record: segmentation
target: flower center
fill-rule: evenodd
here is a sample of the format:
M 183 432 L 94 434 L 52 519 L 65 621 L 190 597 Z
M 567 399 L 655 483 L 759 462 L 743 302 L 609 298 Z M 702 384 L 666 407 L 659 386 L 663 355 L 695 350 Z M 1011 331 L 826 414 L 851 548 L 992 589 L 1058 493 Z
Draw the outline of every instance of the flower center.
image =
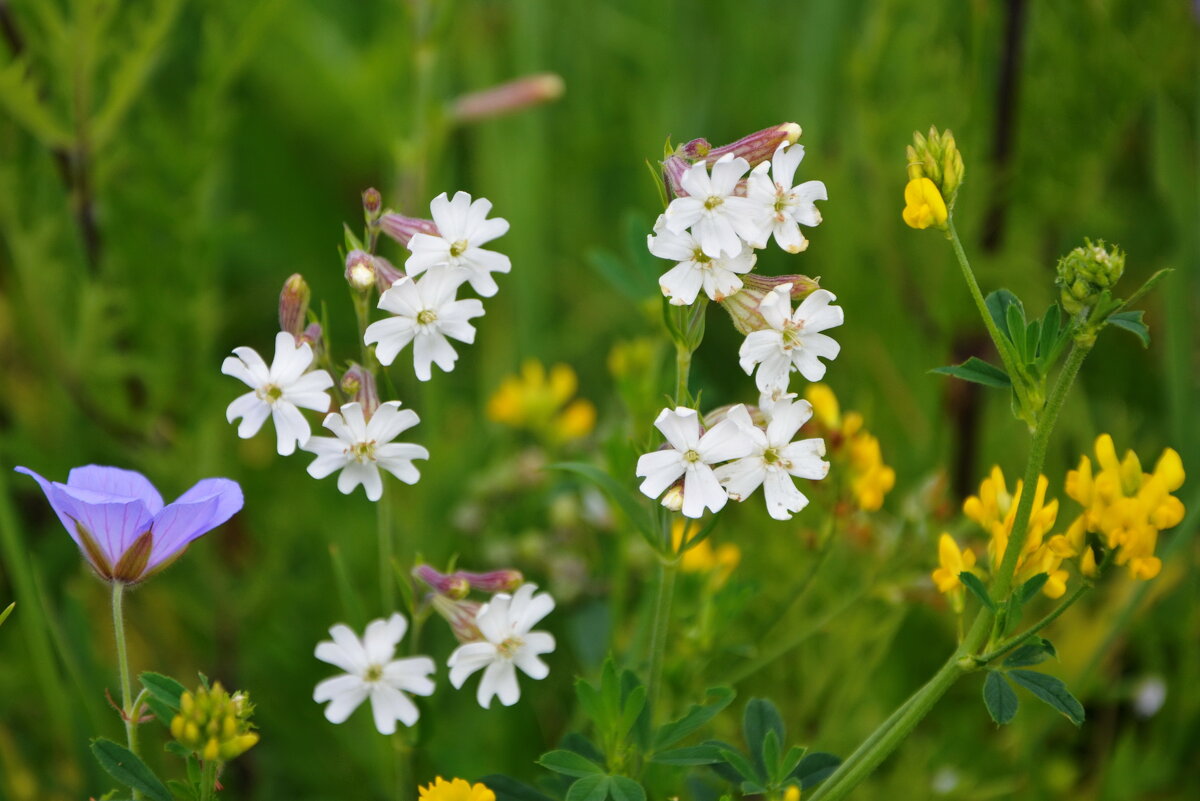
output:
M 790 350 L 796 348 L 802 347 L 803 343 L 801 336 L 803 327 L 803 323 L 796 324 L 788 323 L 781 333 L 782 337 L 783 346 L 785 350 Z
M 269 384 L 257 390 L 256 394 L 260 400 L 262 400 L 269 404 L 273 404 L 283 396 L 283 390 L 278 386 L 274 384 Z
M 520 648 L 524 645 L 523 640 L 515 636 L 510 636 L 500 643 L 497 647 L 497 651 L 503 658 L 512 659 Z
M 703 267 L 707 267 L 711 262 L 713 260 L 698 247 L 694 249 L 691 260 L 695 263 Z
M 451 257 L 459 257 L 468 249 L 469 245 L 468 240 L 462 239 L 464 240 L 459 240 L 451 244 L 449 251 Z
M 780 456 L 777 449 L 772 447 L 765 450 L 763 454 L 763 458 L 766 463 L 770 465 L 778 463 L 780 459 Z
M 419 312 L 416 319 L 419 325 L 429 325 L 435 322 L 438 318 L 437 311 L 430 309 L 426 309 Z
M 695 449 L 690 449 L 683 454 L 683 458 L 686 462 L 695 463 L 700 461 L 700 455 Z
M 381 665 L 373 664 L 368 666 L 363 678 L 365 682 L 371 683 L 380 681 L 383 676 L 383 669 Z
M 710 211 L 715 209 L 724 203 L 724 198 L 714 195 L 708 197 L 704 202 L 705 209 Z
M 375 462 L 376 440 L 356 442 L 345 450 L 346 455 L 351 459 L 359 463 Z

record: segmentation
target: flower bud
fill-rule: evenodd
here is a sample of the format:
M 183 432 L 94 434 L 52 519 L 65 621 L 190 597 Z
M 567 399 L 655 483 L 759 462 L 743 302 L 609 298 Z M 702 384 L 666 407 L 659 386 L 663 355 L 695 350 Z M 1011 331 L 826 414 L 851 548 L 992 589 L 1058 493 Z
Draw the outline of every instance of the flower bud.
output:
M 455 599 L 439 593 L 432 597 L 431 604 L 435 611 L 447 621 L 456 639 L 461 643 L 477 642 L 483 639 L 476 624 L 476 618 L 483 605 L 477 602 L 463 599 Z
M 1125 264 L 1125 254 L 1118 248 L 1106 249 L 1103 239 L 1094 244 L 1089 240 L 1085 240 L 1085 245 L 1074 249 L 1058 262 L 1056 284 L 1059 289 L 1062 306 L 1069 314 L 1074 315 L 1086 308 L 1092 308 L 1100 299 L 1102 293 L 1113 288 L 1122 275 Z
M 343 376 L 340 387 L 343 393 L 361 405 L 365 419 L 369 420 L 380 405 L 380 401 L 374 374 L 369 370 L 356 363 L 351 363 L 350 367 Z
M 478 591 L 492 594 L 500 592 L 513 592 L 524 583 L 524 578 L 521 572 L 514 569 L 503 569 L 484 573 L 476 573 L 461 571 L 455 574 L 468 582 L 471 588 Z
M 436 236 L 438 232 L 436 225 L 430 220 L 408 217 L 391 212 L 386 212 L 379 219 L 380 228 L 385 234 L 406 247 L 414 234 L 419 233 Z
M 669 198 L 683 197 L 688 195 L 682 186 L 682 178 L 691 166 L 689 162 L 677 155 L 670 155 L 662 162 L 664 183 Z
M 322 336 L 322 329 L 321 324 L 317 322 L 313 322 L 308 325 L 299 337 L 299 342 L 306 342 L 315 349 L 320 345 Z
M 369 223 L 377 220 L 382 209 L 382 198 L 380 192 L 376 189 L 372 187 L 363 191 L 362 196 L 362 201 L 365 219 Z
M 382 293 L 391 287 L 395 282 L 400 280 L 405 277 L 405 274 L 387 259 L 380 256 L 375 256 L 374 261 L 376 272 L 376 285 L 378 290 Z
M 464 599 L 468 594 L 471 586 L 469 581 L 461 573 L 447 574 L 441 573 L 429 565 L 423 564 L 415 567 L 412 572 L 413 576 L 423 582 L 437 593 L 454 600 Z
M 680 480 L 668 488 L 663 495 L 661 499 L 661 504 L 670 511 L 679 512 L 682 508 L 684 497 L 684 488 L 683 481 Z
M 807 297 L 819 287 L 819 279 L 814 279 L 801 275 L 767 276 L 752 273 L 742 276 L 743 284 L 741 289 L 721 301 L 721 305 L 730 315 L 736 329 L 744 335 L 769 327 L 758 309 L 762 302 L 778 285 L 791 284 L 791 301 L 798 301 Z
M 376 285 L 376 269 L 374 258 L 369 254 L 361 250 L 352 250 L 347 254 L 346 261 L 345 277 L 352 288 L 361 293 L 369 292 Z
M 194 692 L 183 692 L 180 701 L 180 710 L 171 721 L 170 730 L 173 737 L 181 744 L 207 761 L 227 761 L 237 757 L 258 743 L 259 738 L 250 721 L 254 708 L 245 692 L 238 692 L 231 697 L 218 681 L 210 687 L 202 686 Z
M 460 96 L 452 102 L 451 115 L 455 122 L 463 123 L 496 117 L 557 100 L 563 95 L 565 88 L 564 80 L 556 73 L 543 73 L 523 77 L 480 91 Z
M 311 290 L 301 275 L 297 273 L 289 277 L 285 282 L 279 298 L 279 314 L 280 330 L 299 337 L 303 330 L 305 320 L 311 297 Z
M 937 190 L 947 209 L 952 211 L 964 173 L 963 161 L 951 131 L 940 132 L 932 126 L 927 137 L 915 131 L 913 145 L 906 148 L 908 177 L 910 182 L 923 178 L 929 179 Z M 910 226 L 924 228 L 929 225 L 916 226 L 910 222 Z
M 792 121 L 758 131 L 727 145 L 713 148 L 705 139 L 692 140 L 681 148 L 681 155 L 696 161 L 702 160 L 708 164 L 713 164 L 726 154 L 732 154 L 736 157 L 744 158 L 753 167 L 770 159 L 781 144 L 794 144 L 802 133 L 801 127 Z

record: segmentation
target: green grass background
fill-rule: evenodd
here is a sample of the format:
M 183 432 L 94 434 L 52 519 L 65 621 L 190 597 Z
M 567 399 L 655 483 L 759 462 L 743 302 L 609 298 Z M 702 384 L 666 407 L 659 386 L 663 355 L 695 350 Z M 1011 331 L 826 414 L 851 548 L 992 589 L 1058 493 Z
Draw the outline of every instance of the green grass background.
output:
M 489 198 L 513 226 L 501 245 L 515 265 L 454 372 L 423 385 L 397 370 L 400 398 L 423 416 L 419 439 L 434 453 L 418 486 L 400 491 L 404 553 L 481 568 L 514 565 L 563 599 L 551 625 L 561 641 L 547 682 L 526 682 L 520 706 L 484 712 L 445 682 L 424 710 L 414 779 L 502 772 L 533 780 L 535 758 L 571 727 L 572 676 L 593 675 L 608 640 L 638 668 L 652 567 L 621 530 L 580 521 L 570 481 L 518 476 L 513 455 L 529 444 L 482 416 L 488 394 L 526 357 L 571 363 L 600 411 L 600 432 L 575 458 L 603 449 L 629 465 L 628 437 L 646 438 L 652 417 L 628 418 L 604 362 L 615 341 L 658 334 L 654 284 L 617 288 L 592 267 L 599 253 L 631 266 L 659 202 L 643 162 L 699 135 L 717 144 L 789 119 L 804 126 L 802 177 L 825 180 L 830 196 L 806 254 L 763 253 L 763 271 L 818 274 L 846 307 L 842 354 L 828 373 L 845 406 L 862 410 L 899 477 L 871 547 L 839 543 L 803 604 L 787 606 L 810 559 L 811 517 L 775 525 L 757 510 L 735 509 L 714 536 L 741 546 L 744 560 L 703 624 L 704 586 L 684 581 L 666 675 L 675 708 L 737 671 L 783 608 L 789 631 L 812 631 L 799 648 L 738 686 L 741 698 L 769 694 L 783 709 L 794 739 L 844 756 L 938 665 L 955 640 L 953 616 L 934 601 L 927 579 L 941 523 L 930 510 L 931 482 L 947 486 L 938 502 L 954 508 L 993 462 L 1019 473 L 1028 441 L 1000 393 L 969 391 L 927 371 L 988 348 L 949 248 L 937 234 L 903 227 L 904 148 L 915 128 L 952 127 L 968 168 L 955 215 L 985 291 L 1007 285 L 1038 313 L 1052 300 L 1055 259 L 1087 236 L 1118 243 L 1128 252 L 1127 288 L 1166 266 L 1176 270 L 1147 302 L 1151 349 L 1118 332 L 1101 337 L 1052 445 L 1046 470 L 1069 515 L 1061 478 L 1101 431 L 1151 462 L 1169 444 L 1198 470 L 1197 361 L 1200 219 L 1197 18 L 1190 3 L 1123 0 L 1023 4 L 1011 112 L 998 111 L 1009 2 L 528 0 L 432 2 L 427 29 L 414 31 L 409 2 L 16 0 L 0 3 L 5 25 L 0 98 L 0 606 L 20 602 L 0 634 L 0 798 L 69 799 L 98 795 L 112 784 L 88 762 L 87 735 L 121 733 L 102 691 L 117 686 L 105 596 L 18 463 L 60 480 L 71 466 L 92 462 L 139 468 L 171 497 L 204 475 L 232 476 L 246 489 L 245 511 L 128 599 L 134 668 L 207 675 L 252 692 L 264 741 L 227 775 L 228 798 L 386 798 L 385 748 L 363 711 L 341 728 L 325 722 L 310 690 L 329 671 L 310 654 L 329 625 L 352 614 L 333 576 L 331 545 L 356 585 L 375 586 L 374 508 L 304 474 L 304 457 L 277 458 L 269 433 L 243 443 L 222 414 L 240 387 L 218 369 L 234 346 L 270 347 L 280 284 L 299 270 L 328 305 L 335 345 L 352 355 L 353 317 L 337 252 L 343 220 L 358 225 L 360 190 L 373 184 L 402 212 L 402 196 L 463 189 Z M 1119 576 L 1053 628 L 1063 663 L 1052 666 L 1086 702 L 1090 721 L 1079 731 L 1026 697 L 1017 723 L 997 732 L 979 703 L 979 681 L 963 680 L 857 797 L 931 798 L 933 774 L 957 777 L 946 798 L 1187 799 L 1200 791 L 1194 756 L 1200 729 L 1200 587 L 1194 518 L 1161 539 L 1168 565 L 1146 593 Z M 567 91 L 557 104 L 451 131 L 426 153 L 411 138 L 444 99 L 538 70 L 561 74 Z M 751 400 L 752 384 L 736 367 L 737 335 L 714 309 L 693 376 L 711 404 Z M 90 256 L 54 153 L 87 142 L 88 197 L 98 241 Z M 1167 705 L 1149 720 L 1133 714 L 1133 688 L 1149 675 L 1166 682 Z M 454 643 L 435 619 L 425 630 L 421 650 L 443 660 Z M 645 405 L 652 409 L 673 378 L 649 376 Z M 998 158 L 997 138 L 1008 129 L 1012 151 Z M 714 728 L 736 739 L 736 714 Z M 1200 501 L 1190 481 L 1180 494 L 1190 508 Z M 985 245 L 996 209 L 1004 222 Z

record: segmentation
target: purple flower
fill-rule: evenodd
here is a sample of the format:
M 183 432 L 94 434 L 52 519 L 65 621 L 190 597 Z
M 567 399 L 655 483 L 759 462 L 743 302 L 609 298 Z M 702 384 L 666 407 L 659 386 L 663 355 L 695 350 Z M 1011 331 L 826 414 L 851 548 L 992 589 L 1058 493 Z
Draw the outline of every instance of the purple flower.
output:
M 66 484 L 49 481 L 29 468 L 17 467 L 15 471 L 32 476 L 38 482 L 59 519 L 98 575 L 105 580 L 132 583 L 140 581 L 166 567 L 185 550 L 190 542 L 225 522 L 243 506 L 243 495 L 238 484 L 230 479 L 212 478 L 201 480 L 171 504 L 165 506 L 160 494 L 141 473 L 113 467 L 91 465 L 72 469 Z

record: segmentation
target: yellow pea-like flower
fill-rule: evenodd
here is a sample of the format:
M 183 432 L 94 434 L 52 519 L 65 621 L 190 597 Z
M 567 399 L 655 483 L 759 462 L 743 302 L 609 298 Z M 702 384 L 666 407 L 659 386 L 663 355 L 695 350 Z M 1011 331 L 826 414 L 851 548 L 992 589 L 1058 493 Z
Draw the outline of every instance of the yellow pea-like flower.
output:
M 905 207 L 902 214 L 905 223 L 915 229 L 925 229 L 930 227 L 945 228 L 948 218 L 948 210 L 945 202 L 933 181 L 928 178 L 920 177 L 909 181 L 905 189 Z

